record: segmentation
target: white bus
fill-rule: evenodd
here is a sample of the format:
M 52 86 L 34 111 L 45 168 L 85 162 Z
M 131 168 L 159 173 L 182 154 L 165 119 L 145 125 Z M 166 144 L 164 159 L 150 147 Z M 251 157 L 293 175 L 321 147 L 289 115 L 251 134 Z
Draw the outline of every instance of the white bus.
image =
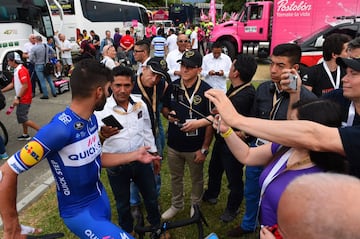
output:
M 63 25 L 61 30 L 61 23 L 59 15 L 59 10 L 53 2 L 49 0 L 55 30 L 65 34 L 66 38 L 74 44 L 77 40 L 77 36 L 85 29 L 89 33 L 92 29 L 101 39 L 105 38 L 105 31 L 110 30 L 113 36 L 115 27 L 120 28 L 120 33 L 123 34 L 132 26 L 134 27 L 139 38 L 143 38 L 145 31 L 145 27 L 149 22 L 146 8 L 140 4 L 116 0 L 58 0 L 58 1 L 62 8 L 64 14 Z
M 40 35 L 44 38 L 52 36 L 54 33 L 48 5 L 46 0 L 34 0 L 30 1 L 26 0 L 1 0 L 0 3 L 0 78 L 1 76 L 0 87 L 5 75 L 7 79 L 11 79 L 11 74 L 7 68 L 7 61 L 6 57 L 9 52 L 18 51 L 21 56 L 24 44 L 29 41 L 28 40 L 30 34 Z

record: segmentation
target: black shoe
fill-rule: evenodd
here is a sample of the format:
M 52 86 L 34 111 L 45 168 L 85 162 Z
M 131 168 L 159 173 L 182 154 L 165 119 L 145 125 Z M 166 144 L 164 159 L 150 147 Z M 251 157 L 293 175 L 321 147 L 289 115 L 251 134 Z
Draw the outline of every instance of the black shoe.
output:
M 49 97 L 47 96 L 44 96 L 40 97 L 40 99 L 49 99 Z
M 57 97 L 57 94 L 53 94 L 53 97 Z
M 224 213 L 220 216 L 220 220 L 226 223 L 233 221 L 239 213 L 239 210 L 238 210 L 234 212 L 231 211 L 227 209 L 225 209 Z
M 202 200 L 203 201 L 213 205 L 217 204 L 217 198 L 209 198 L 203 197 Z
M 254 233 L 254 231 L 250 231 L 242 229 L 239 225 L 238 227 L 234 228 L 231 230 L 227 232 L 227 236 L 230 237 L 242 237 L 244 235 Z

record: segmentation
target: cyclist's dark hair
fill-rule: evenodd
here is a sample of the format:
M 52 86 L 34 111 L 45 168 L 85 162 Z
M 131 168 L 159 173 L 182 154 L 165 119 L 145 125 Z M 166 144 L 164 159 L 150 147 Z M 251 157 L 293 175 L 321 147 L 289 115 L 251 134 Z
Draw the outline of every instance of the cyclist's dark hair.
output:
M 345 42 L 346 43 L 350 41 L 351 39 L 351 37 L 345 34 L 338 33 L 334 33 L 325 38 L 325 40 L 323 44 L 323 57 L 325 61 L 328 61 L 332 59 L 332 53 L 340 55 L 343 50 Z
M 147 52 L 148 55 L 150 55 L 150 42 L 148 40 L 144 39 L 142 40 L 140 40 L 135 43 L 135 45 L 140 47 L 140 48 L 146 52 Z
M 300 63 L 301 55 L 301 47 L 296 44 L 290 43 L 286 43 L 284 44 L 280 44 L 274 47 L 272 55 L 275 56 L 279 56 L 288 57 L 292 65 Z
M 94 90 L 98 87 L 105 87 L 106 83 L 112 79 L 111 71 L 103 66 L 104 65 L 93 59 L 84 59 L 75 64 L 75 67 L 71 75 L 70 82 L 71 90 L 72 94 L 72 98 L 86 98 L 90 97 Z
M 298 113 L 297 114 L 299 120 L 308 120 L 322 124 L 329 127 L 340 127 L 342 120 L 342 113 L 341 108 L 336 102 L 326 99 L 316 99 L 314 100 L 300 101 L 292 105 L 292 109 L 297 109 Z M 344 157 L 336 153 L 324 152 L 320 152 L 310 151 L 310 155 L 311 161 L 324 170 L 334 172 L 340 173 L 344 173 L 348 172 L 348 167 L 347 162 Z
M 114 81 L 114 77 L 115 77 L 118 76 L 125 76 L 130 77 L 133 82 L 134 78 L 134 74 L 132 69 L 128 67 L 124 66 L 120 66 L 122 65 L 118 66 L 117 66 L 112 69 L 112 72 L 113 76 L 114 76 L 111 81 L 112 82 Z

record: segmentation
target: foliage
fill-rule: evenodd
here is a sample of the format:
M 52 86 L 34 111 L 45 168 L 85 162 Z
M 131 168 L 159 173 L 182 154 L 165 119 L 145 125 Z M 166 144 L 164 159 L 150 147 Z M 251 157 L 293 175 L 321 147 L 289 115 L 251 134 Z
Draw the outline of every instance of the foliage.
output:
M 222 1 L 217 0 L 217 3 L 222 2 L 224 4 L 223 11 L 231 14 L 232 12 L 236 12 L 240 11 L 246 1 L 247 0 L 220 0 Z M 210 0 L 206 0 L 206 2 L 210 3 Z

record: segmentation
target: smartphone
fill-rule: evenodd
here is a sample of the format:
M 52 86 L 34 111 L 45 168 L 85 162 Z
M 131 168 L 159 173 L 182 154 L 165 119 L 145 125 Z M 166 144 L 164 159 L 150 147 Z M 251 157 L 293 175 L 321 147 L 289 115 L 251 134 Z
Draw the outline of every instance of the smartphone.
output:
M 116 121 L 116 118 L 112 115 L 110 115 L 102 119 L 102 122 L 107 126 L 117 127 L 119 130 L 123 129 L 123 127 L 117 119 Z
M 289 74 L 289 81 L 290 79 L 289 87 L 294 90 L 297 90 L 297 75 L 291 73 L 287 73 Z

